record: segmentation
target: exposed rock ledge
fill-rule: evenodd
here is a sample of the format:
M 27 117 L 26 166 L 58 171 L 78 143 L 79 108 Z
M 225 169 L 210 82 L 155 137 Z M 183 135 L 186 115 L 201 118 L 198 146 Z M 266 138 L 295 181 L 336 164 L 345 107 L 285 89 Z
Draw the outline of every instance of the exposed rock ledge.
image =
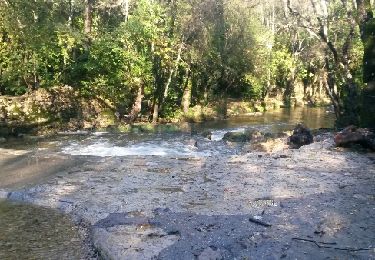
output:
M 296 150 L 281 148 L 273 152 L 255 152 L 229 156 L 216 156 L 194 160 L 177 160 L 173 158 L 161 157 L 85 158 L 79 167 L 71 168 L 48 182 L 31 188 L 9 192 L 1 191 L 0 196 L 58 209 L 70 214 L 77 220 L 82 219 L 91 224 L 94 243 L 106 259 L 230 259 L 247 257 L 257 259 L 302 258 L 374 258 L 375 209 L 374 204 L 375 197 L 374 158 L 371 154 L 366 155 L 350 152 L 343 152 L 333 147 L 332 135 L 326 135 L 319 141 Z M 247 220 L 255 217 L 273 225 L 265 228 Z M 325 243 L 328 248 L 319 248 L 313 243 L 292 238 L 302 238 Z

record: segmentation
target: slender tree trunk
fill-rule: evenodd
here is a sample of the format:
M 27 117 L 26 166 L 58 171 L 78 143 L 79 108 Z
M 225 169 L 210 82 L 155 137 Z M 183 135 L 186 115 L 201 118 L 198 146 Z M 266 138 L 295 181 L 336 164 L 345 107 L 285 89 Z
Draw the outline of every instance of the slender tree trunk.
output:
M 204 105 L 207 105 L 209 100 L 209 89 L 207 85 L 204 85 L 203 96 L 203 101 Z
M 129 4 L 130 0 L 124 0 L 123 5 L 123 10 L 125 18 L 125 22 L 127 22 L 129 17 Z
M 35 53 L 33 56 L 33 81 L 34 79 L 33 88 L 34 90 L 38 89 L 40 85 L 40 82 L 37 70 L 37 61 L 35 57 Z
M 228 74 L 226 70 L 227 60 L 227 53 L 226 48 L 227 42 L 225 12 L 225 6 L 223 0 L 216 0 L 216 10 L 215 12 L 217 16 L 215 27 L 215 34 L 216 38 L 215 47 L 220 55 L 221 63 L 221 70 L 217 85 L 219 92 L 223 94 L 219 97 L 220 99 L 219 104 L 221 113 L 224 118 L 227 116 L 227 112 L 228 86 L 229 88 L 228 79 Z
M 152 123 L 157 123 L 159 118 L 159 107 L 162 100 L 162 91 L 163 79 L 160 70 L 160 58 L 159 56 L 155 54 L 154 45 L 152 42 L 151 46 L 151 50 L 153 58 L 153 64 L 154 84 L 154 89 L 153 106 L 152 119 Z
M 142 107 L 142 102 L 144 95 L 144 87 L 143 83 L 140 83 L 138 88 L 137 95 L 132 108 L 129 119 L 129 123 L 134 123 L 138 116 L 141 111 Z
M 219 102 L 220 115 L 223 118 L 227 118 L 228 106 L 228 96 L 227 91 L 224 91 Z
M 178 68 L 179 63 L 180 63 L 182 51 L 184 43 L 183 44 L 182 40 L 179 46 L 177 57 L 175 61 L 174 65 L 171 69 L 169 73 L 169 75 L 164 89 L 163 100 L 164 100 L 167 98 L 170 85 L 172 81 L 172 79 L 174 75 Z
M 159 98 L 155 99 L 154 105 L 153 118 L 153 123 L 157 122 L 159 117 L 159 113 L 162 109 L 162 105 L 164 101 L 168 96 L 169 89 L 173 78 L 180 62 L 182 53 L 183 46 L 184 44 L 182 40 L 181 42 L 178 51 L 176 59 L 174 63 L 174 66 L 170 69 L 168 77 L 164 87 L 163 95 L 161 97 L 158 93 Z
M 86 35 L 90 35 L 92 31 L 93 12 L 93 8 L 94 0 L 85 0 L 84 23 L 84 32 Z
M 288 4 L 288 1 L 287 0 L 283 0 L 283 8 L 284 16 L 287 20 L 289 16 Z
M 182 101 L 182 109 L 184 114 L 186 114 L 188 113 L 191 102 L 192 86 L 190 78 L 190 72 L 191 74 L 190 68 L 187 68 L 186 71 L 186 78 L 184 86 Z
M 69 3 L 69 12 L 68 21 L 68 25 L 71 29 L 72 28 L 73 22 L 73 16 L 74 4 L 74 0 L 70 0 Z
M 295 73 L 296 69 L 294 66 L 290 71 L 290 75 L 287 81 L 286 89 L 284 95 L 284 101 L 286 106 L 291 107 L 295 105 L 296 104 L 292 104 L 292 97 L 294 97 L 294 93 L 295 77 Z
M 152 123 L 155 124 L 158 122 L 159 116 L 159 100 L 156 98 L 154 101 L 153 110 Z
M 336 83 L 334 71 L 331 67 L 328 56 L 327 52 L 325 59 L 324 75 L 324 79 L 325 81 L 323 85 L 325 88 L 326 92 L 330 98 L 331 101 L 334 108 L 335 117 L 339 119 L 341 112 L 341 107 L 339 97 L 337 93 L 336 86 L 335 81 Z M 325 51 L 328 52 L 328 50 Z

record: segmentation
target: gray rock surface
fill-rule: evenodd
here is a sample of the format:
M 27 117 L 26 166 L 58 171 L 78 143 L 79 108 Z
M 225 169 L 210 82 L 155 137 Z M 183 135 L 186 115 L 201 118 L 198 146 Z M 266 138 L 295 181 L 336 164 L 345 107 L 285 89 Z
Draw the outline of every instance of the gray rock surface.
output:
M 153 156 L 104 157 L 80 157 L 81 163 L 39 185 L 10 192 L 9 198 L 58 209 L 70 214 L 77 220 L 83 220 L 91 225 L 94 243 L 103 256 L 109 259 L 249 259 L 313 259 L 334 258 L 375 259 L 374 245 L 375 221 L 375 178 L 374 156 L 336 150 L 330 137 L 297 150 L 283 149 L 272 152 L 261 152 L 215 155 L 198 158 L 176 158 Z M 328 243 L 337 243 L 331 248 L 319 248 L 313 243 L 293 238 L 301 238 Z M 254 215 L 273 226 L 265 227 L 249 221 Z

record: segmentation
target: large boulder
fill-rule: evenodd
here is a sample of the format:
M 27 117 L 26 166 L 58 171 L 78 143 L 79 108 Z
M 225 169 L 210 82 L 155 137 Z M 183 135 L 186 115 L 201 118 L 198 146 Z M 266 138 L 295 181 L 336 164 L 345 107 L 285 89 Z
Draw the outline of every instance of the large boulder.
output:
M 299 124 L 294 128 L 293 133 L 288 139 L 288 144 L 289 144 L 291 148 L 293 148 L 297 149 L 304 145 L 307 145 L 313 143 L 313 136 L 310 130 L 302 124 Z
M 246 133 L 238 132 L 226 132 L 223 138 L 224 141 L 235 142 L 247 142 L 251 140 L 251 139 Z
M 343 147 L 349 147 L 353 145 L 360 145 L 365 148 L 368 148 L 374 151 L 375 151 L 375 136 L 374 132 L 370 131 L 369 129 L 363 128 L 358 128 L 354 126 L 349 126 L 344 129 L 335 135 L 334 139 L 336 146 Z

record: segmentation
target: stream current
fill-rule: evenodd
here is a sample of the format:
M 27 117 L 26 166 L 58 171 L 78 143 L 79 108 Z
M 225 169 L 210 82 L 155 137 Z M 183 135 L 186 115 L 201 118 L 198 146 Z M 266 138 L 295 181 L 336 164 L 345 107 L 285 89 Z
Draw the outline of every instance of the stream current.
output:
M 104 157 L 132 157 L 163 156 L 174 158 L 208 157 L 214 155 L 239 153 L 240 146 L 231 146 L 221 140 L 225 133 L 229 131 L 239 132 L 252 129 L 267 133 L 276 133 L 293 129 L 296 123 L 301 122 L 312 129 L 333 127 L 334 115 L 325 108 L 299 108 L 294 110 L 283 109 L 258 116 L 244 116 L 232 118 L 225 120 L 191 124 L 175 131 L 165 131 L 161 128 L 155 132 L 138 131 L 126 134 L 105 132 L 93 132 L 63 133 L 54 137 L 44 138 L 33 138 L 12 140 L 0 145 L 0 189 L 13 190 L 28 187 L 47 182 L 70 168 L 76 167 L 89 160 L 97 161 Z M 83 251 L 84 241 L 78 230 L 68 218 L 53 210 L 31 206 L 0 201 L 0 259 L 74 259 L 87 257 Z M 200 134 L 205 131 L 212 131 L 212 141 L 206 139 Z

